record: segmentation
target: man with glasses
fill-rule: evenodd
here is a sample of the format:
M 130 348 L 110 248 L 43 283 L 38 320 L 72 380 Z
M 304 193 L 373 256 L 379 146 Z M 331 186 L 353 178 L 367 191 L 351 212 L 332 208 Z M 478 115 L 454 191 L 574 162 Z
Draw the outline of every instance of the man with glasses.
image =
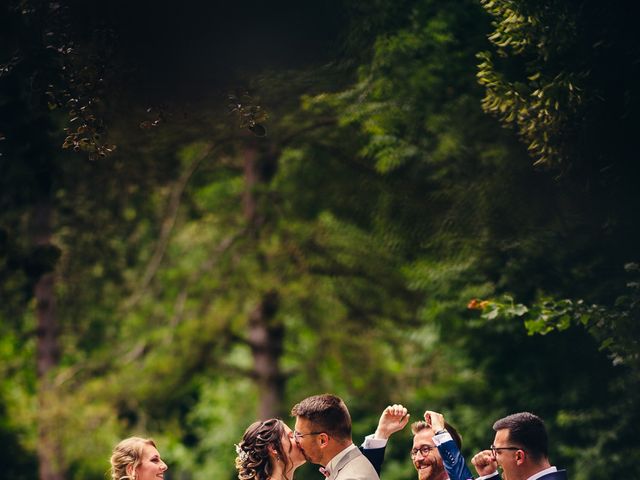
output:
M 498 467 L 502 467 L 502 480 L 567 480 L 566 470 L 559 470 L 550 464 L 548 457 L 548 441 L 546 429 L 543 421 L 535 415 L 527 412 L 523 412 L 510 415 L 495 422 L 493 428 L 496 433 L 493 444 L 489 450 L 484 450 L 473 457 L 472 462 L 480 476 L 477 480 L 498 479 Z
M 306 398 L 294 406 L 291 413 L 296 418 L 293 436 L 297 444 L 307 461 L 321 465 L 321 472 L 330 480 L 379 480 L 379 476 L 371 463 L 353 443 L 351 433 L 351 417 L 345 404 L 339 397 L 329 394 L 324 394 Z
M 467 467 L 460 451 L 462 443 L 461 437 L 453 427 L 445 422 L 442 414 L 427 410 L 424 415 L 425 420 L 413 423 L 411 427 L 414 435 L 413 440 L 413 446 L 410 452 L 411 460 L 418 473 L 418 480 L 468 480 L 474 478 Z M 387 441 L 391 434 L 401 429 L 407 424 L 409 416 L 406 409 L 401 404 L 387 407 L 380 418 L 379 424 L 375 434 L 367 436 L 363 445 L 365 455 L 371 459 L 371 453 L 376 452 L 385 447 Z

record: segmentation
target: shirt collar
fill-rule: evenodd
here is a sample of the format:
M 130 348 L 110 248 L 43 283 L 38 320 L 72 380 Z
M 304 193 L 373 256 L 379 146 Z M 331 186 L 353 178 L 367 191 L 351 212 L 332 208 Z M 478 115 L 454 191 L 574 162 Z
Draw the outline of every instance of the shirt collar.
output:
M 554 466 L 552 466 L 533 475 L 528 478 L 527 480 L 535 480 L 545 475 L 553 472 L 557 472 L 557 468 Z

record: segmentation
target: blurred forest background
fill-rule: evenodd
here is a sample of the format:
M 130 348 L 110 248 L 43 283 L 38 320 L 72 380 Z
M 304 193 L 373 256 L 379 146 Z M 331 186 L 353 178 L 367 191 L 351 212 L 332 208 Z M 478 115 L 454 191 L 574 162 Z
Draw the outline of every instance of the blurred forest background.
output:
M 601 2 L 590 0 L 329 0 L 321 2 L 103 2 L 11 0 L 0 6 L 0 439 L 1 478 L 20 480 L 105 479 L 111 449 L 119 439 L 133 434 L 155 437 L 173 480 L 234 479 L 234 444 L 253 419 L 277 415 L 288 421 L 290 406 L 307 395 L 332 391 L 350 405 L 356 443 L 374 429 L 380 412 L 388 403 L 403 403 L 417 420 L 426 407 L 443 412 L 464 436 L 466 457 L 492 444 L 492 421 L 514 411 L 531 410 L 546 419 L 551 436 L 551 463 L 567 468 L 572 479 L 640 478 L 639 399 L 640 202 L 639 175 L 640 41 L 635 1 Z M 415 478 L 409 459 L 410 431 L 392 438 L 382 477 L 386 480 Z M 318 478 L 318 472 L 304 466 L 295 478 Z

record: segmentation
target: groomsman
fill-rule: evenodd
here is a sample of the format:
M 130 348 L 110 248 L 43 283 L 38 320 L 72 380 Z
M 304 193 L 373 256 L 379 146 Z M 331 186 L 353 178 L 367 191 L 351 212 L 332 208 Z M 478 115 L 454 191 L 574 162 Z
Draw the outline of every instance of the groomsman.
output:
M 412 423 L 411 428 L 414 435 L 412 448 L 410 452 L 411 459 L 418 475 L 418 480 L 468 480 L 473 478 L 460 451 L 462 440 L 456 429 L 446 422 L 442 414 L 427 410 L 424 415 L 425 420 Z M 388 407 L 382 413 L 375 433 L 366 437 L 363 446 L 363 451 L 379 472 L 384 453 L 384 449 L 390 435 L 402 429 L 408 423 L 409 415 L 406 408 L 401 405 L 396 404 Z
M 511 414 L 495 422 L 493 428 L 496 433 L 493 444 L 490 449 L 480 452 L 473 457 L 472 462 L 480 476 L 477 480 L 495 480 L 499 478 L 497 468 L 502 467 L 502 480 L 567 480 L 566 471 L 558 469 L 550 464 L 548 456 L 548 441 L 546 429 L 543 421 L 536 415 L 526 412 Z

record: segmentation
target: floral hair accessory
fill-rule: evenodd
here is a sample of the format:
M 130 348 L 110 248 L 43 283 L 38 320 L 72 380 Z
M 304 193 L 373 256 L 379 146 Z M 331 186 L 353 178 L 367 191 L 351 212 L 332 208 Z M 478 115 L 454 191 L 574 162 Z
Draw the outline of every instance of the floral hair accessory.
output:
M 241 461 L 244 462 L 249 456 L 248 452 L 244 451 L 241 446 L 237 444 L 235 444 L 234 443 L 236 452 Z

